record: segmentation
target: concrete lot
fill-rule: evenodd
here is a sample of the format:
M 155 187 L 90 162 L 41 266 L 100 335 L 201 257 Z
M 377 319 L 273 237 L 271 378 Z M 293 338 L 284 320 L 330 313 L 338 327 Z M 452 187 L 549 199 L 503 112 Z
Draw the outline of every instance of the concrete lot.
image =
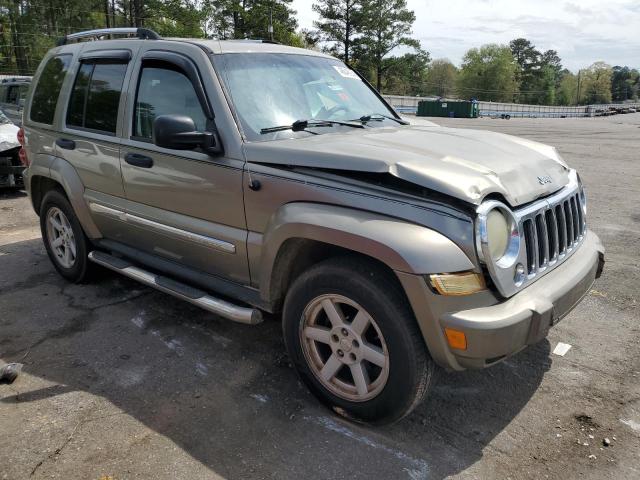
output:
M 42 247 L 37 221 L 24 194 L 0 194 L 0 362 L 22 361 L 26 369 L 13 385 L 0 385 L 0 479 L 50 478 L 73 479 L 120 479 L 371 478 L 397 479 L 478 478 L 502 479 L 543 478 L 640 479 L 640 212 L 640 114 L 591 119 L 436 120 L 444 125 L 493 130 L 519 135 L 555 145 L 570 164 L 578 168 L 588 189 L 590 227 L 600 235 L 608 251 L 604 275 L 577 309 L 552 330 L 548 339 L 498 366 L 485 371 L 441 375 L 429 399 L 404 421 L 389 427 L 370 429 L 346 423 L 322 408 L 298 381 L 288 362 L 276 318 L 256 327 L 234 324 L 110 273 L 93 285 L 70 285 L 55 273 Z M 573 346 L 564 358 L 550 354 L 559 340 Z M 609 447 L 601 446 L 604 436 L 612 440 Z

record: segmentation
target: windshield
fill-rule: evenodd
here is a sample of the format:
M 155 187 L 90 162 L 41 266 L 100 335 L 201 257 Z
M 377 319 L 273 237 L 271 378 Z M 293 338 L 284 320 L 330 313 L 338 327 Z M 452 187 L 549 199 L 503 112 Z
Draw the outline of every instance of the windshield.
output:
M 321 57 L 293 54 L 254 53 L 216 55 L 215 61 L 228 90 L 247 139 L 253 141 L 261 141 L 310 135 L 307 131 L 285 131 L 261 133 L 262 129 L 290 125 L 299 120 L 322 120 L 347 121 L 374 114 L 394 115 L 369 87 L 350 69 L 338 60 Z M 315 132 L 324 133 L 350 127 L 332 124 L 331 128 L 316 129 Z M 386 120 L 375 123 L 385 124 Z M 315 128 L 309 125 L 308 130 Z

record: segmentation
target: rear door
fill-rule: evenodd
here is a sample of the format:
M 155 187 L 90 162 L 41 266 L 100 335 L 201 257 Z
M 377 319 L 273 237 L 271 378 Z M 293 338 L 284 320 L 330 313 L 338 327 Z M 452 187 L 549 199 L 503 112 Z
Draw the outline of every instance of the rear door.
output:
M 246 243 L 247 236 L 243 202 L 242 176 L 243 160 L 226 156 L 213 157 L 201 151 L 172 150 L 155 146 L 152 140 L 153 121 L 158 115 L 177 114 L 190 116 L 200 131 L 215 129 L 214 113 L 207 96 L 201 73 L 211 69 L 210 62 L 200 49 L 192 45 L 172 43 L 170 52 L 161 49 L 152 42 L 146 42 L 137 64 L 129 92 L 131 98 L 127 115 L 130 125 L 127 138 L 123 139 L 121 154 L 122 173 L 127 200 L 127 219 L 134 227 L 127 230 L 127 243 L 164 258 L 240 283 L 249 283 Z
M 120 139 L 117 132 L 120 127 L 120 112 L 124 107 L 123 89 L 127 84 L 133 57 L 136 52 L 135 48 L 104 50 L 83 50 L 72 68 L 74 79 L 63 116 L 61 131 L 56 140 L 56 155 L 70 162 L 78 173 L 85 187 L 84 195 L 93 214 L 95 223 L 105 237 L 118 239 L 124 224 L 116 216 L 99 214 L 106 209 L 125 209 L 125 198 L 119 160 Z

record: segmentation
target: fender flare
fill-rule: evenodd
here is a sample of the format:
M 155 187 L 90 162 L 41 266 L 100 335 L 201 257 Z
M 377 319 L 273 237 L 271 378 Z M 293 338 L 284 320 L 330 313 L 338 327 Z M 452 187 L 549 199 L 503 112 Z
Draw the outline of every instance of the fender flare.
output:
M 340 247 L 367 255 L 380 261 L 395 271 L 416 274 L 438 273 L 471 270 L 475 268 L 474 264 L 458 246 L 442 234 L 426 227 L 372 212 L 324 204 L 297 202 L 284 205 L 273 215 L 264 233 L 260 261 L 260 289 L 263 295 L 268 295 L 271 290 L 272 273 L 281 248 L 285 241 L 292 239 L 304 239 L 313 240 Z
M 102 234 L 94 222 L 84 197 L 84 185 L 79 175 L 74 167 L 67 161 L 59 157 L 53 157 L 49 170 L 50 179 L 57 181 L 62 186 L 85 233 L 89 238 L 94 239 L 101 238 Z

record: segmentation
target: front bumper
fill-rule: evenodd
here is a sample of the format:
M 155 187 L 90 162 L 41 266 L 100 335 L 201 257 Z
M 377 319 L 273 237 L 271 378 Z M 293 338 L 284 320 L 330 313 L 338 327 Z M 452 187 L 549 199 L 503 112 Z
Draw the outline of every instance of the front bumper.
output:
M 600 275 L 604 262 L 604 249 L 598 237 L 589 230 L 579 249 L 561 265 L 506 301 L 490 300 L 486 294 L 471 295 L 461 300 L 464 304 L 455 309 L 454 297 L 444 298 L 424 289 L 422 294 L 427 297 L 427 306 L 417 298 L 418 292 L 415 285 L 406 278 L 399 278 L 404 285 L 430 351 L 435 361 L 445 368 L 459 370 L 469 368 L 483 368 L 501 360 L 544 338 L 550 328 L 570 312 L 589 291 L 594 280 Z M 450 349 L 443 334 L 446 327 L 464 332 L 467 340 L 467 350 Z M 427 311 L 416 312 L 417 304 L 426 307 Z

